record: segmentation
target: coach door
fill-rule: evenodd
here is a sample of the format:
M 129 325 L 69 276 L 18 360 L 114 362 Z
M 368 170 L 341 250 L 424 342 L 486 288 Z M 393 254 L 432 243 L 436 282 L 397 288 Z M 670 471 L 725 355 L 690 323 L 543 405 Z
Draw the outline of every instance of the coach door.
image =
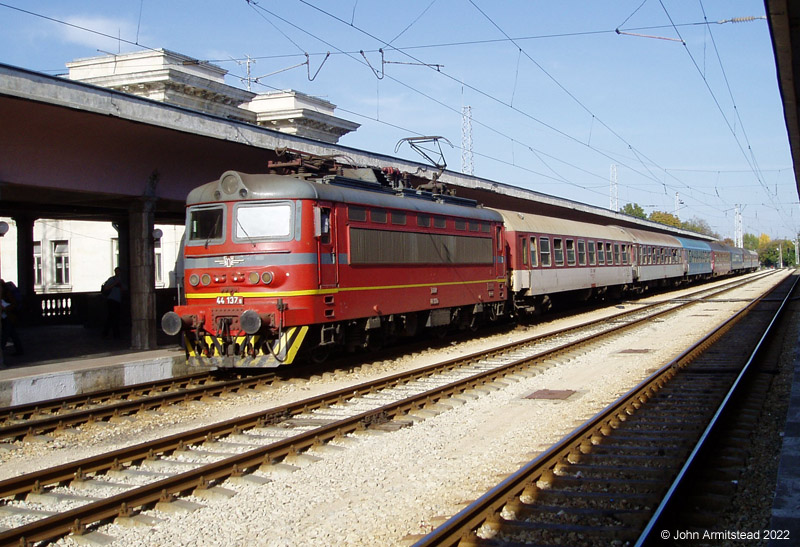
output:
M 325 288 L 336 287 L 338 283 L 338 259 L 336 251 L 336 238 L 334 232 L 335 223 L 333 217 L 334 212 L 330 204 L 321 204 L 315 208 L 315 235 L 318 241 L 318 255 L 317 259 L 320 288 Z

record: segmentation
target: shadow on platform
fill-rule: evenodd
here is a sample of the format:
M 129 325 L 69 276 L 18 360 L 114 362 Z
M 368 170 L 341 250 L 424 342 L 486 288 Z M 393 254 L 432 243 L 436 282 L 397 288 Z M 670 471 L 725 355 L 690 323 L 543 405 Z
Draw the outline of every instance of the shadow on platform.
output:
M 40 326 L 23 326 L 17 327 L 24 351 L 23 355 L 14 355 L 16 349 L 9 339 L 4 352 L 4 363 L 6 368 L 10 368 L 76 360 L 84 358 L 138 353 L 131 349 L 130 329 L 123 327 L 120 338 L 103 338 L 102 327 L 88 327 L 81 325 L 42 325 Z M 157 347 L 166 349 L 179 348 L 178 337 L 169 337 L 158 329 L 157 334 Z

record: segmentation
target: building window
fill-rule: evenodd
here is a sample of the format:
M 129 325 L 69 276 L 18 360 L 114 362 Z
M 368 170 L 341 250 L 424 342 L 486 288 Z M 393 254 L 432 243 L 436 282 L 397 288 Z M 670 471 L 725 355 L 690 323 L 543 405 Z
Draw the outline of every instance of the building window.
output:
M 35 285 L 39 286 L 43 285 L 42 253 L 41 248 L 41 242 L 37 241 L 33 243 L 34 265 L 34 277 Z
M 154 240 L 154 259 L 155 279 L 157 286 L 164 286 L 163 269 L 163 262 L 162 255 L 161 238 L 159 238 Z
M 111 243 L 111 254 L 112 252 L 111 263 L 112 267 L 111 268 L 112 273 L 119 265 L 119 238 L 112 238 Z
M 69 270 L 69 246 L 68 241 L 62 240 L 52 242 L 53 255 L 54 259 L 53 263 L 54 267 L 54 282 L 58 285 L 67 285 L 70 283 Z

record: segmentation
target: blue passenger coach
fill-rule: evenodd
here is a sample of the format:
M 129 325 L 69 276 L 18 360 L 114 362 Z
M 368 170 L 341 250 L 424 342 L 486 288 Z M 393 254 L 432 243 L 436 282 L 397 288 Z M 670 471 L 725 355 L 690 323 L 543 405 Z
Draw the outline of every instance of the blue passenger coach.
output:
M 684 264 L 686 269 L 685 274 L 690 279 L 703 278 L 711 276 L 712 272 L 712 252 L 711 247 L 708 242 L 677 236 L 674 237 L 682 244 L 685 253 Z

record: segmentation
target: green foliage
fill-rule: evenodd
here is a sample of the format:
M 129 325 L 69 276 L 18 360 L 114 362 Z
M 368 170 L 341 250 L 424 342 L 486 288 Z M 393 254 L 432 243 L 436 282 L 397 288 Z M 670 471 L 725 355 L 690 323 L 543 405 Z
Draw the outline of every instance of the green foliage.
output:
M 643 219 L 647 219 L 647 214 L 641 206 L 636 203 L 629 203 L 622 207 L 621 212 L 628 215 Z
M 660 211 L 653 211 L 649 216 L 649 220 L 659 223 L 678 228 L 682 227 L 681 226 L 681 221 L 676 217 L 672 214 Z

